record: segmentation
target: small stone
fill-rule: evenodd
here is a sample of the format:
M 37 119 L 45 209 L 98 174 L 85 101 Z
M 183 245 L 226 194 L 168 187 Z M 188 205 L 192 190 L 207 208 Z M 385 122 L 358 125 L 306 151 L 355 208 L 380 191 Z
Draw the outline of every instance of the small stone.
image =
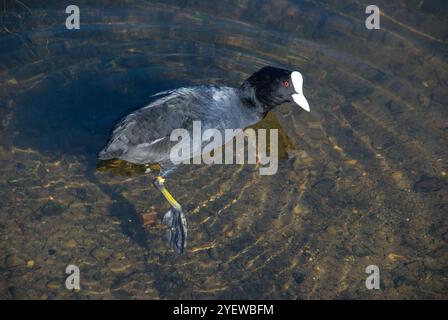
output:
M 42 207 L 39 211 L 36 216 L 36 218 L 41 219 L 42 217 L 53 216 L 57 216 L 63 213 L 66 208 L 64 205 L 58 202 L 52 200 L 48 200 Z
M 5 262 L 7 267 L 12 268 L 20 266 L 25 264 L 25 262 L 17 256 L 13 254 L 6 257 Z
M 234 234 L 233 230 L 229 230 L 227 231 L 226 231 L 225 235 L 227 238 L 231 238 L 235 235 Z
M 352 245 L 352 252 L 355 256 L 360 257 L 368 256 L 369 255 L 369 251 L 367 247 L 362 246 L 358 245 L 354 245 L 353 247 Z
M 396 179 L 401 179 L 402 177 L 402 173 L 400 172 L 394 172 L 392 175 L 393 178 Z
M 47 286 L 48 289 L 59 289 L 61 288 L 61 284 L 58 282 L 56 281 L 52 281 L 48 283 Z
M 158 221 L 159 220 L 158 215 L 153 206 L 145 212 L 141 214 L 141 217 L 143 225 L 156 225 Z
M 78 198 L 78 199 L 82 200 L 86 200 L 87 198 L 87 192 L 85 188 L 76 188 L 74 191 L 76 195 Z
M 71 239 L 67 241 L 66 246 L 67 248 L 72 249 L 76 247 L 77 246 L 77 242 L 75 240 Z
M 110 249 L 105 247 L 99 247 L 101 248 L 97 248 L 92 251 L 92 255 L 95 259 L 99 260 L 103 260 L 111 256 L 113 252 L 114 251 Z
M 32 268 L 35 264 L 34 260 L 28 260 L 26 264 L 28 268 Z
M 130 299 L 132 296 L 132 294 L 124 290 L 114 290 L 116 291 L 111 291 L 112 294 L 115 298 L 120 299 L 127 300 L 125 299 Z
M 314 184 L 312 188 L 315 192 L 322 196 L 327 196 L 330 192 L 335 186 L 335 182 L 332 180 L 328 178 L 324 178 Z
M 388 259 L 392 261 L 397 261 L 395 260 L 403 259 L 404 257 L 400 255 L 393 253 L 389 253 L 387 256 Z
M 130 264 L 127 264 L 119 262 L 112 262 L 108 264 L 109 269 L 113 272 L 119 273 L 122 272 L 126 271 L 129 268 Z
M 346 160 L 345 163 L 349 165 L 352 165 L 353 166 L 357 164 L 357 160 L 353 159 L 349 160 Z
M 294 272 L 293 274 L 293 278 L 294 280 L 297 284 L 301 284 L 305 279 L 305 274 L 303 273 L 298 272 Z
M 447 187 L 448 183 L 442 179 L 435 177 L 431 177 L 423 176 L 419 181 L 415 182 L 414 186 L 414 190 L 417 192 L 427 193 L 432 192 L 436 192 Z
M 265 221 L 261 219 L 257 219 L 254 224 L 254 228 L 257 233 L 263 233 L 267 231 L 269 229 L 270 225 L 270 224 Z
M 113 253 L 112 257 L 116 260 L 122 260 L 126 258 L 126 255 L 122 252 L 117 252 Z
M 337 234 L 337 228 L 333 226 L 328 226 L 330 227 L 327 227 L 326 231 L 329 236 L 336 236 Z

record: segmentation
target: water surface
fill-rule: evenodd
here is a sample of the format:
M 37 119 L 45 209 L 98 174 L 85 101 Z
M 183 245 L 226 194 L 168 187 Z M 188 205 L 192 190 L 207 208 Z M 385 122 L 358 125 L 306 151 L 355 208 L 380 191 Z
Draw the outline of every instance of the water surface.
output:
M 111 298 L 170 299 L 246 298 L 255 299 L 372 299 L 447 298 L 447 262 L 448 130 L 447 5 L 441 1 L 375 1 L 382 11 L 381 29 L 369 31 L 364 25 L 366 1 L 231 1 L 209 2 L 185 1 L 76 1 L 81 11 L 81 30 L 66 30 L 65 23 L 67 1 L 2 1 L 0 8 L 0 297 L 11 299 L 107 299 Z M 189 226 L 188 251 L 180 257 L 168 246 L 160 219 L 169 207 L 152 187 L 150 176 L 136 172 L 125 175 L 96 171 L 96 154 L 104 145 L 114 124 L 125 114 L 148 103 L 152 94 L 181 86 L 207 84 L 238 86 L 246 77 L 267 64 L 301 71 L 305 76 L 304 91 L 317 118 L 285 103 L 269 116 L 291 142 L 275 176 L 261 176 L 253 165 L 225 166 L 189 166 L 167 181 L 171 191 L 186 209 Z M 77 264 L 81 271 L 81 291 L 73 292 L 64 289 L 66 265 Z M 377 264 L 381 271 L 381 290 L 365 289 L 365 266 Z

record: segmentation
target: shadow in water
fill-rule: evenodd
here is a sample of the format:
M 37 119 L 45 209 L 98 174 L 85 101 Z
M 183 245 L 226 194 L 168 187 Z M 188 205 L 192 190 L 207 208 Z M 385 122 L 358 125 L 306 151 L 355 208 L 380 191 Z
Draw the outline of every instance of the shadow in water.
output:
M 13 127 L 18 131 L 14 143 L 17 147 L 34 149 L 53 158 L 58 158 L 62 155 L 84 156 L 89 164 L 96 162 L 97 154 L 106 143 L 109 135 L 115 124 L 125 115 L 131 111 L 148 104 L 151 100 L 151 95 L 160 91 L 180 86 L 180 83 L 164 79 L 155 68 L 136 69 L 119 72 L 108 71 L 100 72 L 80 72 L 77 79 L 66 83 L 67 78 L 60 74 L 50 74 L 46 80 L 33 90 L 16 98 L 17 107 L 12 122 Z
M 148 238 L 134 205 L 114 188 L 100 181 L 96 174 L 97 155 L 99 151 L 106 143 L 110 133 L 116 123 L 126 114 L 140 106 L 146 105 L 150 100 L 150 96 L 154 93 L 181 85 L 171 81 L 161 80 L 156 70 L 152 69 L 150 78 L 147 70 L 130 70 L 125 72 L 81 73 L 78 78 L 65 84 L 66 79 L 60 75 L 51 75 L 36 87 L 17 98 L 16 103 L 17 107 L 13 117 L 12 124 L 18 133 L 15 138 L 14 145 L 20 148 L 31 148 L 53 159 L 58 159 L 69 156 L 76 157 L 85 164 L 85 177 L 91 182 L 96 185 L 114 201 L 108 210 L 110 215 L 119 219 L 122 231 L 134 241 L 143 247 L 148 248 Z
M 133 241 L 146 249 L 149 249 L 149 240 L 148 235 L 144 227 L 140 216 L 136 210 L 135 206 L 119 192 L 118 192 L 112 187 L 100 181 L 95 174 L 96 167 L 90 165 L 85 175 L 85 176 L 90 182 L 98 186 L 105 194 L 109 196 L 113 203 L 109 206 L 108 211 L 111 216 L 117 218 L 120 222 L 120 227 L 123 233 Z

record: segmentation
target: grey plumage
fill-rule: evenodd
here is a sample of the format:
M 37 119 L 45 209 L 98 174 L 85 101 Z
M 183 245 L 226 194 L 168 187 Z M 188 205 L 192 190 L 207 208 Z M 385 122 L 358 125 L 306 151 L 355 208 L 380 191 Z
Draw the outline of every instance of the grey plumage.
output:
M 239 96 L 239 89 L 227 87 L 204 86 L 181 88 L 172 91 L 159 94 L 156 96 L 165 95 L 147 106 L 139 109 L 125 117 L 115 128 L 108 144 L 99 154 L 99 158 L 103 160 L 116 158 L 139 164 L 158 163 L 165 169 L 172 167 L 169 158 L 171 148 L 178 141 L 170 141 L 171 132 L 175 129 L 182 128 L 192 133 L 193 121 L 201 121 L 203 130 L 211 128 L 219 130 L 224 135 L 224 129 L 232 129 L 245 128 L 261 120 L 263 116 L 263 111 L 252 106 L 245 106 Z

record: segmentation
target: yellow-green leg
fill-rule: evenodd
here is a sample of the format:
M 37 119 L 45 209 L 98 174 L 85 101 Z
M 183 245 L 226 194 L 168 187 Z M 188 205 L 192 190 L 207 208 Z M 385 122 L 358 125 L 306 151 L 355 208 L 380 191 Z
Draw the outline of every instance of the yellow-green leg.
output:
M 171 246 L 175 248 L 179 253 L 183 253 L 186 246 L 187 226 L 186 219 L 181 206 L 174 198 L 166 188 L 164 184 L 165 180 L 162 176 L 157 176 L 153 182 L 154 186 L 158 189 L 169 203 L 171 208 L 165 215 L 163 219 L 164 223 L 168 225 L 167 236 L 170 242 Z
M 179 204 L 166 188 L 164 184 L 165 180 L 162 176 L 157 176 L 154 180 L 153 185 L 158 189 L 173 208 L 179 211 L 183 210 L 182 209 L 181 205 Z

